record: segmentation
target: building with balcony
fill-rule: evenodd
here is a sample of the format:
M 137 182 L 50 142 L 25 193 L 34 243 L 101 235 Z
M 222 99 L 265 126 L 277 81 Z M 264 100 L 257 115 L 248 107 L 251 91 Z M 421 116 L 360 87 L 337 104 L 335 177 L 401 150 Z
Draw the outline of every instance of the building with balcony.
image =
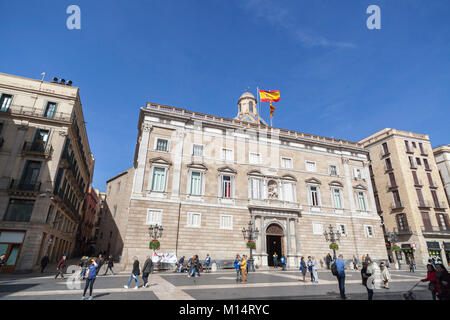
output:
M 93 174 L 94 162 L 89 146 L 78 88 L 57 81 L 49 82 L 4 74 L 0 74 L 0 252 L 7 255 L 7 266 L 3 268 L 3 272 L 26 272 L 36 269 L 44 255 L 48 254 L 51 262 L 59 260 L 64 252 L 70 257 L 75 246 L 76 233 L 82 216 L 82 205 Z
M 377 209 L 382 218 L 389 253 L 393 259 L 393 254 L 390 250 L 393 241 L 386 236 L 390 233 L 397 237 L 396 243 L 403 249 L 396 254 L 396 259 L 405 265 L 408 256 L 413 255 L 417 264 L 422 265 L 426 264 L 430 256 L 438 255 L 444 263 L 448 264 L 450 251 L 450 227 L 448 217 L 449 210 L 444 190 L 428 136 L 420 134 L 387 128 L 380 131 L 360 141 L 370 153 L 370 169 L 371 177 Z
M 83 214 L 82 219 L 79 225 L 77 236 L 77 244 L 76 253 L 81 256 L 83 255 L 92 256 L 95 252 L 95 225 L 101 206 L 100 194 L 99 190 L 95 189 L 91 186 L 90 186 L 86 195 L 85 201 L 83 205 Z
M 198 113 L 179 108 L 150 103 L 140 109 L 137 140 L 133 168 L 108 181 L 107 201 L 110 211 L 123 218 L 118 225 L 124 241 L 122 254 L 123 262 L 129 268 L 133 255 L 143 259 L 149 254 L 149 225 L 163 225 L 160 252 L 175 253 L 177 257 L 210 254 L 213 259 L 233 259 L 237 253 L 249 253 L 242 231 L 251 220 L 260 231 L 254 252 L 256 267 L 272 266 L 274 252 L 287 257 L 289 267 L 298 267 L 301 256 L 315 255 L 320 261 L 331 251 L 324 235 L 330 225 L 342 233 L 338 251 L 346 258 L 368 254 L 375 259 L 387 259 L 381 220 L 377 213 L 370 181 L 368 155 L 362 144 L 271 127 L 261 120 L 256 109 L 257 101 L 253 95 L 247 92 L 238 99 L 238 116 L 234 119 Z M 119 182 L 124 194 L 129 195 L 122 206 L 108 199 L 119 196 Z
M 447 205 L 450 205 L 450 144 L 445 146 L 441 146 L 434 149 L 433 148 L 433 152 L 439 172 L 442 183 L 443 184 L 445 193 L 446 193 Z

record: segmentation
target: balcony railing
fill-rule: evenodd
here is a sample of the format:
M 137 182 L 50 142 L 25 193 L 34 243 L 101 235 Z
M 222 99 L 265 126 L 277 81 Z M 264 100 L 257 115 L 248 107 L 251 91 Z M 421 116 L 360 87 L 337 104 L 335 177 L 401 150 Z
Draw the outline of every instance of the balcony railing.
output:
M 404 227 L 406 228 L 399 229 L 393 228 L 394 232 L 395 233 L 399 235 L 412 235 L 413 233 L 413 231 L 408 227 Z
M 391 205 L 391 210 L 401 209 L 405 208 L 404 207 L 401 201 L 397 202 L 393 202 Z
M 44 116 L 44 109 L 38 108 L 27 107 L 18 105 L 11 105 L 6 111 L 2 111 L 2 112 L 19 115 L 28 116 L 35 118 L 36 117 L 54 120 L 65 121 L 72 121 L 72 117 L 71 114 L 60 112 L 55 112 L 52 117 L 50 117 Z
M 384 163 L 384 168 L 385 172 L 388 172 L 394 170 L 392 166 L 393 165 L 389 166 L 385 164 Z
M 434 208 L 437 209 L 446 209 L 447 207 L 445 203 L 443 202 L 437 201 L 439 202 L 434 202 Z
M 47 145 L 42 143 L 32 142 L 25 142 L 21 151 L 25 154 L 42 155 L 40 156 L 48 157 L 50 156 L 53 150 L 52 146 L 49 144 Z
M 389 156 L 390 154 L 389 150 L 385 152 L 383 149 L 380 153 L 380 158 L 383 159 L 385 157 Z
M 432 206 L 430 202 L 426 200 L 422 200 L 424 201 L 418 201 L 417 204 L 419 208 L 431 208 Z
M 427 226 L 423 226 L 422 229 L 422 233 L 427 234 L 441 234 L 450 235 L 450 228 L 444 227 Z
M 398 186 L 396 183 L 397 182 L 391 184 L 390 182 L 387 186 L 387 190 L 388 192 L 399 187 Z
M 35 192 L 39 192 L 41 187 L 41 182 L 31 183 L 27 183 L 23 181 L 14 179 L 11 179 L 8 188 L 9 191 L 22 191 Z
M 424 161 L 424 169 L 427 171 L 432 171 L 431 167 L 430 167 L 428 163 L 427 165 Z
M 265 200 L 261 199 L 249 199 L 248 202 L 248 206 L 251 207 L 275 208 L 288 209 L 290 209 L 295 211 L 299 211 L 303 208 L 302 207 L 299 203 L 293 202 L 284 201 L 273 199 L 269 199 Z

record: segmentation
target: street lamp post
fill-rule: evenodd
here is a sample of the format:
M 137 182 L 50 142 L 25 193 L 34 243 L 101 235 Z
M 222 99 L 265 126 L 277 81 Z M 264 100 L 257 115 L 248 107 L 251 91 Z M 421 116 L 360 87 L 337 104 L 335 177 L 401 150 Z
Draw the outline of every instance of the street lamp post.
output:
M 150 225 L 148 229 L 149 229 L 149 234 L 152 240 L 151 241 L 154 239 L 157 240 L 162 237 L 163 227 L 157 224 L 155 225 Z M 152 248 L 153 252 L 153 256 L 155 251 L 154 248 L 153 250 Z M 153 260 L 153 257 L 152 258 Z
M 248 229 L 242 228 L 242 232 L 244 237 L 244 239 L 248 239 L 249 241 L 253 241 L 257 239 L 259 232 L 258 228 L 253 226 L 254 222 L 253 221 L 249 221 L 248 225 Z M 250 260 L 249 258 L 250 266 L 249 271 L 255 271 L 254 264 L 253 256 L 252 253 L 253 249 L 251 247 L 250 250 Z
M 325 231 L 324 234 L 326 241 L 329 242 L 333 243 L 340 240 L 341 234 L 339 231 L 334 232 L 334 229 L 332 225 L 330 223 L 329 228 L 329 232 Z M 333 247 L 333 254 L 335 260 L 336 258 L 336 251 Z

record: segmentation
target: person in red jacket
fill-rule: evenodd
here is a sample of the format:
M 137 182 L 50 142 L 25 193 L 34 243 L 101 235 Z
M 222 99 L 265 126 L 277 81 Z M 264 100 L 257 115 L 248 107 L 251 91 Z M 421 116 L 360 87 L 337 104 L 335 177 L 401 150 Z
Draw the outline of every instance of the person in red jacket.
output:
M 61 275 L 61 278 L 64 279 L 64 274 L 66 267 L 66 258 L 68 258 L 64 255 L 60 261 L 58 262 L 57 269 L 58 272 L 55 277 L 56 280 L 58 276 Z
M 427 276 L 426 278 L 421 280 L 422 282 L 426 282 L 429 281 L 429 290 L 431 291 L 433 300 L 436 300 L 436 295 L 439 295 L 439 284 L 436 277 L 436 272 L 435 268 L 432 264 L 428 264 L 427 267 Z

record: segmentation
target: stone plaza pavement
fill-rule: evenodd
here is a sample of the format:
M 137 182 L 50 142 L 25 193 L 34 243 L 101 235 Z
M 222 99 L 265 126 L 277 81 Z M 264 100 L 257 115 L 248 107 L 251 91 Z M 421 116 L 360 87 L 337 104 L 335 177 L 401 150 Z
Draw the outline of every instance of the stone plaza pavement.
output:
M 150 276 L 151 287 L 134 289 L 134 279 L 129 289 L 123 288 L 129 277 L 128 273 L 121 273 L 114 275 L 99 276 L 96 280 L 94 288 L 94 299 L 103 300 L 238 300 L 246 299 L 277 300 L 339 300 L 339 292 L 336 278 L 327 270 L 319 271 L 319 284 L 312 284 L 307 273 L 307 282 L 300 281 L 300 273 L 296 271 L 283 271 L 279 270 L 259 271 L 249 274 L 247 283 L 236 283 L 236 272 L 231 270 L 209 273 L 203 273 L 197 278 L 188 278 L 186 274 L 168 273 L 155 273 Z M 54 275 L 47 274 L 15 275 L 0 275 L 0 300 L 80 300 L 85 281 L 54 280 Z M 390 289 L 375 289 L 374 300 L 402 300 L 401 293 L 410 289 L 422 278 L 427 274 L 423 271 L 412 272 L 391 270 L 392 279 L 390 283 Z M 347 271 L 346 276 L 346 293 L 350 300 L 367 300 L 367 289 L 361 285 L 361 277 L 359 271 Z M 422 283 L 413 290 L 418 300 L 431 300 L 431 295 L 427 289 L 427 283 Z M 138 285 L 143 285 L 141 276 Z

